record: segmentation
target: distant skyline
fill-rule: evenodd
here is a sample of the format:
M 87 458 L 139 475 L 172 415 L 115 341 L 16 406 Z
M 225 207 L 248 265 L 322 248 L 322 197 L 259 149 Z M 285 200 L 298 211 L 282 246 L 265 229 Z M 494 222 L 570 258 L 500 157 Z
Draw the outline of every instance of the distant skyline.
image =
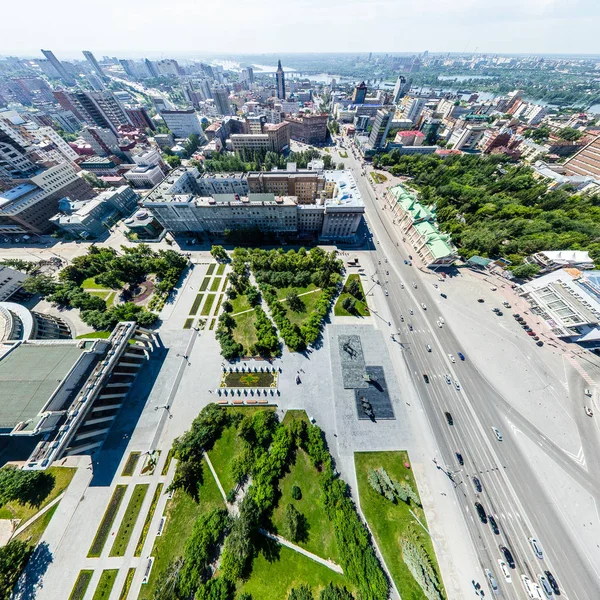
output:
M 174 0 L 168 3 L 155 0 L 130 0 L 126 3 L 107 3 L 94 0 L 83 3 L 73 0 L 30 0 L 26 5 L 10 0 L 2 9 L 3 27 L 0 54 L 42 58 L 40 48 L 52 49 L 59 59 L 82 59 L 81 50 L 90 50 L 100 58 L 105 55 L 123 57 L 196 56 L 227 53 L 330 52 L 465 52 L 535 54 L 598 54 L 597 33 L 600 23 L 600 3 L 596 0 L 482 0 L 432 0 L 422 3 L 411 0 L 293 0 L 275 4 L 267 0 L 256 0 L 250 5 L 240 0 L 202 3 L 191 0 Z

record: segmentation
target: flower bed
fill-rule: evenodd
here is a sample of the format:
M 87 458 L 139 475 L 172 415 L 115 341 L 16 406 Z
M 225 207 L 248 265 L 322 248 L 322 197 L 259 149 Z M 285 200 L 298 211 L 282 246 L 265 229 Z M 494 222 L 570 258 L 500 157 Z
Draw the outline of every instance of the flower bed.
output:
M 96 535 L 88 553 L 88 558 L 95 558 L 99 557 L 107 540 L 113 523 L 126 491 L 127 485 L 117 485 L 105 512 L 102 520 L 98 528 Z
M 276 388 L 278 380 L 278 372 L 256 371 L 234 371 L 232 372 L 227 372 L 223 374 L 220 386 L 222 388 Z

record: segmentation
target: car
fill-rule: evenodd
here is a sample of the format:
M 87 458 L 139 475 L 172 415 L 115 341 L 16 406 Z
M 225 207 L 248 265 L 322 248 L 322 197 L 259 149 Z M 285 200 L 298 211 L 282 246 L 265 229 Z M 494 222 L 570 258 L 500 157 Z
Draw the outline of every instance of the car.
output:
M 478 515 L 480 519 L 483 524 L 487 524 L 487 517 L 486 512 L 483 506 L 480 502 L 476 502 L 475 505 Z
M 482 492 L 482 486 L 480 481 L 477 477 L 473 477 L 472 480 L 474 486 L 477 492 Z
M 445 299 L 447 299 L 447 295 L 443 293 L 441 293 L 440 296 Z
M 456 380 L 454 380 L 454 385 L 456 389 L 456 390 L 460 390 L 460 385 L 458 381 Z
M 430 345 L 428 344 L 427 343 L 426 348 L 428 352 L 432 352 L 432 349 Z
M 423 373 L 423 378 L 426 384 L 430 383 L 429 382 L 429 378 L 427 374 L 425 373 Z
M 380 261 L 379 259 L 378 264 L 381 265 L 381 260 Z
M 532 331 L 531 326 L 530 328 L 527 324 L 523 324 L 523 326 L 522 326 L 524 330 L 525 331 L 527 332 Z
M 499 559 L 498 560 L 498 564 L 499 562 L 500 569 L 507 583 L 512 583 L 512 580 L 510 572 L 506 564 L 503 560 Z
M 524 318 L 520 317 L 517 317 L 516 321 L 520 324 L 522 324 L 520 325 L 526 324 Z
M 400 285 L 402 290 L 403 288 L 404 290 L 404 284 L 402 283 Z
M 408 262 L 408 266 L 412 266 L 412 261 L 409 260 Z
M 500 550 L 503 554 L 509 567 L 512 569 L 515 569 L 515 563 L 512 554 L 509 549 L 505 546 L 500 544 L 499 548 Z
M 448 356 L 451 362 L 454 363 L 455 363 L 455 359 L 452 354 L 449 354 Z
M 440 321 L 436 321 L 437 326 L 440 328 L 442 328 L 442 323 Z
M 447 412 L 444 413 L 447 421 L 449 425 L 453 425 L 453 419 L 451 413 Z
M 404 322 L 404 318 L 402 314 L 401 313 L 400 318 L 401 322 Z
M 504 300 L 503 305 L 506 308 L 511 308 L 511 306 L 509 302 L 505 301 Z
M 512 315 L 515 319 L 520 317 L 520 314 L 518 313 L 513 313 L 513 315 Z
M 538 540 L 532 537 L 529 537 L 528 540 L 531 546 L 534 553 L 538 559 L 543 560 L 543 550 L 541 545 Z
M 488 522 L 489 522 L 493 532 L 495 535 L 499 535 L 499 529 L 496 521 L 493 515 L 489 514 L 491 515 L 488 515 Z
M 494 308 L 490 310 L 492 310 L 492 312 L 496 313 L 500 312 L 500 309 L 498 308 Z
M 389 293 L 387 289 L 385 290 L 384 291 L 386 297 L 389 296 Z
M 409 331 L 413 331 L 413 327 L 412 324 L 407 325 L 409 326 Z
M 542 594 L 540 589 L 537 583 L 533 582 L 527 575 L 521 575 L 522 581 L 527 594 L 531 600 L 543 600 Z
M 423 310 L 427 310 L 427 308 L 425 304 L 423 303 L 421 303 L 421 305 L 423 309 Z
M 544 345 L 544 342 L 542 341 L 538 341 L 537 340 L 536 345 L 540 347 Z
M 463 353 L 461 352 L 457 352 L 457 354 L 461 361 L 465 361 L 465 357 Z
M 388 260 L 386 256 L 384 259 L 385 263 L 388 263 Z
M 461 453 L 457 452 L 455 454 L 459 465 L 463 466 L 464 464 L 464 460 Z
M 413 309 L 409 309 L 410 314 L 413 315 L 414 314 Z
M 413 281 L 412 284 L 414 289 L 417 289 L 417 285 L 416 282 Z
M 589 389 L 585 389 L 584 392 L 585 395 L 589 397 L 593 396 L 592 395 L 592 391 Z
M 593 417 L 593 410 L 586 406 L 584 406 L 584 409 L 587 416 L 592 417 Z
M 501 433 L 496 427 L 492 426 L 492 429 L 496 437 L 500 442 L 503 441 L 503 438 Z
M 451 384 L 452 382 L 450 377 L 447 373 L 445 376 L 445 381 L 446 379 L 447 384 Z
M 482 298 L 478 298 L 477 302 L 478 301 L 480 303 L 484 303 L 484 299 Z
M 545 575 L 539 574 L 538 575 L 538 579 L 540 586 L 546 597 L 547 598 L 551 598 L 553 594 L 553 589 Z
M 408 264 L 408 262 L 405 258 L 404 263 L 404 264 Z
M 536 335 L 534 331 L 528 331 L 526 332 L 528 336 L 532 337 Z
M 538 339 L 540 339 L 538 335 L 533 335 L 532 338 L 533 340 L 538 341 L 540 340 Z
M 497 287 L 493 286 L 489 288 L 491 289 L 489 290 L 493 291 L 497 291 Z
M 494 594 L 498 594 L 499 590 L 499 587 L 494 577 L 492 572 L 488 569 L 484 569 L 485 573 L 488 583 L 491 589 Z
M 496 315 L 499 316 L 503 316 L 503 312 L 499 310 L 500 311 L 496 312 Z
M 559 594 L 560 593 L 560 589 L 558 584 L 552 573 L 548 570 L 547 569 L 544 573 L 548 580 L 555 594 Z
M 439 322 L 443 324 L 445 323 L 444 318 L 440 316 L 439 318 Z

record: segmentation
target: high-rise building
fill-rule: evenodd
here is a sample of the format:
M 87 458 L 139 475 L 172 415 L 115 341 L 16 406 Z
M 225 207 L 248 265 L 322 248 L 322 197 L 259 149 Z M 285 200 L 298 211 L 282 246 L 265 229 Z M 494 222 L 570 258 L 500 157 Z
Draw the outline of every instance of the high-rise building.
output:
M 62 63 L 55 56 L 52 51 L 48 50 L 40 50 L 57 73 L 60 78 L 65 84 L 70 86 L 75 85 L 75 81 L 71 75 L 67 71 Z
M 148 128 L 154 131 L 156 127 L 153 121 L 148 114 L 144 106 L 139 105 L 135 106 L 126 107 L 125 110 L 126 113 L 133 125 L 142 131 Z
M 352 102 L 356 104 L 364 104 L 366 98 L 367 90 L 367 86 L 363 80 L 360 84 L 356 85 L 352 95 Z
M 246 67 L 242 70 L 241 75 L 241 77 L 242 81 L 246 81 L 250 84 L 254 83 L 254 75 L 252 67 Z
M 156 67 L 153 62 L 146 58 L 144 61 L 145 64 L 151 77 L 158 77 L 159 73 Z
M 278 62 L 278 67 L 276 73 L 276 77 L 277 99 L 286 99 L 285 84 L 285 76 L 282 67 L 280 59 Z
M 229 93 L 227 87 L 219 84 L 212 87 L 212 93 L 218 113 L 225 116 L 232 114 L 231 108 L 229 100 Z
M 135 62 L 129 59 L 120 59 L 119 62 L 123 68 L 125 74 L 133 78 L 138 78 L 138 73 Z
M 384 146 L 385 144 L 392 120 L 394 115 L 394 111 L 378 110 L 369 138 L 369 144 L 372 149 L 378 149 Z
M 327 132 L 328 114 L 300 114 L 294 117 L 289 116 L 284 119 L 290 123 L 290 138 L 309 144 L 317 144 L 324 143 L 327 138 Z
M 75 105 L 85 121 L 92 125 L 111 130 L 114 134 L 118 134 L 118 127 L 121 125 L 133 125 L 125 110 L 114 94 L 110 91 L 92 92 L 78 91 L 71 93 L 66 93 L 70 104 Z M 59 101 L 64 108 L 66 107 L 59 98 Z
M 92 52 L 86 50 L 82 52 L 88 63 L 92 68 L 95 72 L 97 76 L 101 78 L 104 82 L 109 81 L 108 76 L 104 72 L 102 68 L 97 61 Z
M 198 113 L 193 109 L 185 110 L 161 110 L 160 114 L 164 120 L 167 126 L 177 138 L 186 138 L 193 134 L 198 135 L 201 141 L 205 139 L 200 119 Z
M 400 75 L 397 79 L 393 92 L 393 103 L 395 104 L 399 102 L 402 97 L 404 97 L 410 88 L 410 82 L 408 82 L 404 76 Z

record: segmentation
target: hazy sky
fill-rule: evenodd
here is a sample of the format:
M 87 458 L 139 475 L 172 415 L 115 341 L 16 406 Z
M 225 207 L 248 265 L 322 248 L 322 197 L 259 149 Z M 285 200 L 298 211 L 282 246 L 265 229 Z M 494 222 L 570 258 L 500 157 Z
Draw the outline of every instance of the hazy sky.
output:
M 509 53 L 540 53 L 599 54 L 600 0 L 287 0 L 124 0 L 111 2 L 94 0 L 4 0 L 0 13 L 3 24 L 0 39 L 0 54 L 41 57 L 40 48 L 52 49 L 60 59 L 81 58 L 80 49 L 89 49 L 99 56 L 200 56 L 206 53 L 319 52 L 354 52 L 471 51 Z

